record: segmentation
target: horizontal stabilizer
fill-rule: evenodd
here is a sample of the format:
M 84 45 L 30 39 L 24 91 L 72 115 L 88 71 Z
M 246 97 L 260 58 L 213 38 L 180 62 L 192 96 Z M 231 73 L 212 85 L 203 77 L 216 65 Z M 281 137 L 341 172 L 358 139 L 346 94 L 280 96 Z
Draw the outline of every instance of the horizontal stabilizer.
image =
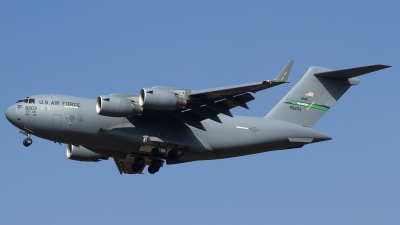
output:
M 347 79 L 352 78 L 358 76 L 376 71 L 390 67 L 391 66 L 383 65 L 370 65 L 372 66 L 368 66 L 355 68 L 340 70 L 326 72 L 318 73 L 313 74 L 318 77 L 336 79 Z

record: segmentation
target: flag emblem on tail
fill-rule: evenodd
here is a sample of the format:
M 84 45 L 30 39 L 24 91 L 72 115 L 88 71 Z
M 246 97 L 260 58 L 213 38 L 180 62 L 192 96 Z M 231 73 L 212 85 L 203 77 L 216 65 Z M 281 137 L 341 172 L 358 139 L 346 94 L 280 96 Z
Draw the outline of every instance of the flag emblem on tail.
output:
M 305 95 L 309 97 L 313 97 L 313 92 L 309 91 L 310 92 L 306 92 Z

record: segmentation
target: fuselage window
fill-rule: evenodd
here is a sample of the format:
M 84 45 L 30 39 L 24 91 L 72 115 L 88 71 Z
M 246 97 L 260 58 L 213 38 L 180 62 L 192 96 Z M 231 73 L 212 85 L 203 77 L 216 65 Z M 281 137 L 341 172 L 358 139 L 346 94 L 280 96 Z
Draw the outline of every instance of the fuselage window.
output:
M 29 99 L 29 103 L 31 104 L 35 104 L 35 99 Z
M 23 101 L 24 103 L 28 103 L 28 99 L 24 99 Z

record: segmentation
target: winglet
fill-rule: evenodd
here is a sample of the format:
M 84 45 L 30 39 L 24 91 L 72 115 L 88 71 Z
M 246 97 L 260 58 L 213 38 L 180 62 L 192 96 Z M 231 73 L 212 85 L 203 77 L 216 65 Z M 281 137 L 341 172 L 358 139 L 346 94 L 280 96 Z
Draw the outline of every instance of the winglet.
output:
M 275 79 L 275 81 L 288 82 L 288 80 L 290 73 L 293 63 L 292 59 L 291 62 L 290 60 L 278 75 Z

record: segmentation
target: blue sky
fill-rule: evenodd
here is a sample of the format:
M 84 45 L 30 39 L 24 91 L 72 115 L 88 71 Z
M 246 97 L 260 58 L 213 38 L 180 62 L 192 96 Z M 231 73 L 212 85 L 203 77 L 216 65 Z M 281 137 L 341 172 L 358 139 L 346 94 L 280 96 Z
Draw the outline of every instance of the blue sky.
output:
M 400 108 L 398 102 L 400 34 L 398 30 L 400 18 L 398 1 L 301 1 L 148 1 L 0 1 L 0 43 L 1 109 L 4 113 L 6 108 L 22 97 L 34 94 L 55 93 L 94 98 L 100 95 L 114 93 L 126 93 L 137 94 L 141 88 L 158 85 L 202 89 L 264 80 L 274 78 L 289 60 L 294 60 L 290 83 L 257 93 L 253 102 L 249 103 L 250 110 L 234 109 L 233 114 L 263 117 L 301 77 L 309 66 L 320 66 L 332 69 L 341 69 L 374 64 L 386 64 L 394 67 L 360 77 L 361 84 L 349 90 L 331 110 L 313 128 L 334 138 L 330 141 L 306 146 L 301 149 L 272 152 L 238 158 L 165 166 L 156 175 L 120 175 L 112 160 L 95 163 L 84 163 L 68 160 L 65 155 L 65 146 L 36 138 L 28 149 L 22 145 L 24 136 L 4 118 L 0 120 L 2 151 L 0 162 L 0 224 L 109 224 L 113 223 L 220 224 L 400 224 L 400 201 L 398 129 Z

